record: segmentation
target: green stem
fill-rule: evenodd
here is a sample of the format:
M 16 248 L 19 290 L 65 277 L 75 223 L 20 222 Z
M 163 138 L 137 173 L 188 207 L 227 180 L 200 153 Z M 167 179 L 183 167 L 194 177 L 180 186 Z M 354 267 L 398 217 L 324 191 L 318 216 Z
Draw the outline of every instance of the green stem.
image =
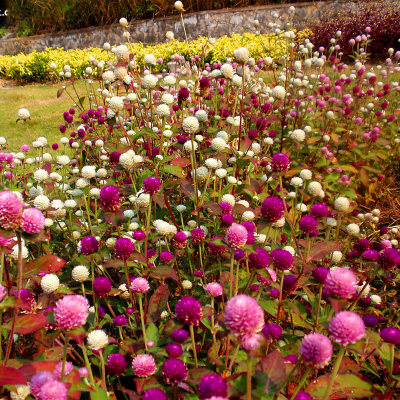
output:
M 277 323 L 279 326 L 280 315 L 280 311 L 282 304 L 282 299 L 283 293 L 282 295 L 283 290 L 284 272 L 285 271 L 282 271 L 281 276 L 280 285 L 279 294 L 279 298 L 277 312 L 277 318 L 276 316 Z
M 394 344 L 389 344 L 390 354 L 390 358 L 389 375 L 391 379 L 393 374 L 394 358 L 394 352 L 395 354 L 394 348 Z
M 247 365 L 247 394 L 246 398 L 247 400 L 251 400 L 252 396 L 251 387 L 252 367 L 252 359 L 249 354 L 248 356 Z
M 230 270 L 230 287 L 229 298 L 232 298 L 233 292 L 233 284 L 234 276 L 233 278 L 234 262 L 234 251 L 232 251 L 231 259 Z
M 215 324 L 214 319 L 215 321 L 214 313 L 215 315 L 214 300 L 214 296 L 212 296 L 211 299 L 211 306 L 212 310 L 211 321 L 212 332 L 214 348 L 215 348 L 215 353 L 218 358 L 218 351 L 216 339 Z M 1 340 L 1 335 L 0 338 Z M 1 313 L 0 315 L 1 317 Z
M 146 334 L 144 318 L 143 306 L 142 301 L 142 295 L 141 292 L 138 296 L 139 308 L 140 312 L 140 316 L 142 328 L 143 335 L 145 346 L 146 351 L 148 351 Z
M 342 360 L 346 350 L 345 346 L 341 346 L 336 360 L 332 371 L 328 386 L 324 395 L 323 400 L 328 400 L 330 394 L 332 390 L 333 385 Z
M 192 347 L 195 363 L 195 367 L 198 368 L 197 350 L 196 350 L 194 334 L 194 330 L 193 325 L 189 325 L 190 335 L 191 335 Z
M 81 347 L 85 362 L 87 368 L 89 372 L 89 376 L 90 382 L 93 388 L 95 387 L 95 383 L 90 363 L 88 357 L 86 348 L 84 344 L 83 344 L 79 347 Z
M 319 289 L 318 300 L 317 308 L 316 313 L 316 319 L 314 325 L 313 331 L 317 330 L 318 329 L 319 315 L 321 304 L 322 295 L 323 289 L 323 285 L 321 284 Z
M 303 375 L 302 379 L 301 380 L 297 386 L 292 394 L 290 400 L 294 400 L 298 392 L 300 391 L 304 384 L 308 376 L 312 369 L 312 367 L 308 367 Z
M 62 381 L 64 380 L 65 374 L 65 365 L 68 351 L 68 347 L 69 339 L 67 332 L 65 335 L 64 344 L 63 358 L 62 363 L 61 380 Z

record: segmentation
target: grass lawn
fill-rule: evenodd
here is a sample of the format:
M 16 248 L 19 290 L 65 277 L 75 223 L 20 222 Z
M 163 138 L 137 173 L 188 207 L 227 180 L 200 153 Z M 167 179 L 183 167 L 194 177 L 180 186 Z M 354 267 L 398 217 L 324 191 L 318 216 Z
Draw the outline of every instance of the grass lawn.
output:
M 27 144 L 31 145 L 32 141 L 41 136 L 45 136 L 49 141 L 49 143 L 58 142 L 62 135 L 58 128 L 63 122 L 62 113 L 67 110 L 72 106 L 73 102 L 69 96 L 64 92 L 60 98 L 57 98 L 57 90 L 63 86 L 61 82 L 54 84 L 49 83 L 41 84 L 34 84 L 22 86 L 12 86 L 8 85 L 0 86 L 0 135 L 7 139 L 9 151 L 18 151 L 22 144 Z M 16 122 L 17 118 L 17 112 L 22 107 L 26 107 L 30 112 L 32 118 L 25 123 L 21 121 Z M 76 85 L 79 92 L 84 90 L 84 85 L 83 81 L 79 81 Z M 68 90 L 72 93 L 71 86 Z

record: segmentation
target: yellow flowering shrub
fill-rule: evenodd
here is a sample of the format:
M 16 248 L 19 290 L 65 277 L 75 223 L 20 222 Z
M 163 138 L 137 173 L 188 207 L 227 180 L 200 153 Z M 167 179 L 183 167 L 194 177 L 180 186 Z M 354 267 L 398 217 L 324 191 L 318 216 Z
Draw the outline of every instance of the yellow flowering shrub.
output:
M 177 54 L 184 55 L 187 59 L 203 52 L 207 62 L 223 62 L 232 55 L 234 50 L 239 47 L 244 46 L 248 48 L 252 57 L 257 58 L 269 56 L 278 61 L 287 52 L 289 41 L 281 34 L 265 34 L 243 33 L 230 36 L 223 36 L 215 40 L 212 45 L 206 37 L 201 37 L 188 43 L 175 40 L 171 42 L 146 46 L 142 43 L 127 43 L 129 50 L 135 55 L 135 59 L 139 66 L 143 66 L 144 55 L 151 53 L 157 58 L 162 58 L 164 63 L 156 65 L 156 70 L 161 71 L 170 60 L 172 55 Z M 23 82 L 53 80 L 59 77 L 58 72 L 62 70 L 64 65 L 69 65 L 74 77 L 79 78 L 83 76 L 85 69 L 89 64 L 88 59 L 92 56 L 97 60 L 106 62 L 114 57 L 111 53 L 100 48 L 94 48 L 70 50 L 47 48 L 44 52 L 21 53 L 13 56 L 8 55 L 0 56 L 0 78 L 11 79 Z M 311 35 L 311 30 L 297 31 L 297 39 L 299 43 Z M 50 63 L 55 63 L 57 67 L 54 71 L 50 67 Z

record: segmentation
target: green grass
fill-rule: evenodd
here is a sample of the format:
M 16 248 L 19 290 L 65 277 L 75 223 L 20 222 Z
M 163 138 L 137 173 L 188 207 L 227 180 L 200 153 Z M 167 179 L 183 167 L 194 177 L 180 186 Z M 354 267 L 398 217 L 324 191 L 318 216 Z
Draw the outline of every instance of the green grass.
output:
M 60 98 L 57 98 L 57 90 L 62 87 L 62 83 L 53 84 L 47 83 L 45 84 L 35 84 L 23 86 L 7 87 L 0 88 L 0 136 L 6 137 L 8 144 L 8 151 L 18 151 L 22 144 L 30 144 L 40 136 L 44 136 L 48 139 L 49 143 L 58 142 L 63 135 L 59 132 L 59 127 L 63 122 L 63 118 L 62 113 L 70 108 L 73 104 L 71 98 L 64 92 Z M 16 122 L 17 118 L 17 112 L 22 107 L 26 107 L 30 112 L 32 118 L 25 123 L 21 121 Z M 77 82 L 77 86 L 78 90 L 83 92 L 83 82 Z M 68 89 L 72 94 L 72 88 Z

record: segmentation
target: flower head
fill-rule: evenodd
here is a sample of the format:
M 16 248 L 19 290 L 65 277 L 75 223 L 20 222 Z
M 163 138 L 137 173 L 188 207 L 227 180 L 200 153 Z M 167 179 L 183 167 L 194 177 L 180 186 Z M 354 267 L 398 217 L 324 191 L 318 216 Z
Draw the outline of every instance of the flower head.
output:
M 211 295 L 217 297 L 221 296 L 223 293 L 223 287 L 217 282 L 210 282 L 205 286 L 205 290 Z
M 291 253 L 289 251 L 281 249 L 275 249 L 271 252 L 271 256 L 274 267 L 280 270 L 290 270 L 293 264 L 293 257 Z
M 115 243 L 114 247 L 114 251 L 115 257 L 122 260 L 126 260 L 127 259 L 134 253 L 135 249 L 133 242 L 128 238 L 119 238 Z
M 116 212 L 120 207 L 121 205 L 121 200 L 120 195 L 118 189 L 114 186 L 111 185 L 103 187 L 100 191 L 100 196 L 99 198 L 100 202 L 100 206 L 106 211 Z
M 143 293 L 147 292 L 150 288 L 148 281 L 144 278 L 139 277 L 132 280 L 131 285 L 132 292 L 137 293 Z
M 172 340 L 177 343 L 181 344 L 185 342 L 189 336 L 189 332 L 187 330 L 181 329 L 176 329 L 171 335 Z
M 289 168 L 290 162 L 289 157 L 285 154 L 281 153 L 277 153 L 272 156 L 271 165 L 272 171 L 280 173 L 281 172 L 286 172 Z
M 156 193 L 160 191 L 161 187 L 161 183 L 159 179 L 155 177 L 147 177 L 143 182 L 143 191 L 146 193 L 151 195 Z
M 85 255 L 90 255 L 98 251 L 99 246 L 98 242 L 96 238 L 92 236 L 87 236 L 83 238 L 82 238 L 80 242 L 80 252 Z
M 38 398 L 40 393 L 40 391 L 43 385 L 49 381 L 53 381 L 56 380 L 55 376 L 51 373 L 47 371 L 41 371 L 32 376 L 30 383 L 29 382 L 30 389 L 33 395 Z
M 346 268 L 332 268 L 329 272 L 325 280 L 325 286 L 327 290 L 328 295 L 340 298 L 349 299 L 356 293 L 357 289 L 357 279 L 352 271 Z
M 168 384 L 177 384 L 181 382 L 186 379 L 187 375 L 187 370 L 185 365 L 183 361 L 179 359 L 169 359 L 165 361 L 165 362 L 162 368 L 162 374 L 164 381 Z
M 8 230 L 17 228 L 19 226 L 19 222 L 22 212 L 22 203 L 19 197 L 14 193 L 10 191 L 2 191 L 0 194 L 0 226 L 4 229 Z
M 394 268 L 400 264 L 400 254 L 398 250 L 391 248 L 385 248 L 384 250 L 379 253 L 378 262 L 381 267 L 386 270 L 390 270 Z
M 94 279 L 93 284 L 93 290 L 96 297 L 104 297 L 108 295 L 112 288 L 111 280 L 107 277 L 103 276 L 102 277 L 98 277 Z
M 141 399 L 144 400 L 168 400 L 167 396 L 164 391 L 158 388 L 150 388 L 152 389 L 148 389 L 146 392 L 145 391 Z
M 87 340 L 88 347 L 92 350 L 97 350 L 97 351 L 105 347 L 108 343 L 108 337 L 106 333 L 102 330 L 99 329 L 91 331 L 88 335 Z
M 242 225 L 240 224 L 232 224 L 228 229 L 226 233 L 226 241 L 228 242 L 229 246 L 235 249 L 237 249 L 245 246 L 247 241 L 248 235 L 247 229 Z
M 192 297 L 184 297 L 178 301 L 175 308 L 175 313 L 178 320 L 180 320 L 189 325 L 199 325 L 200 320 L 202 317 L 202 313 L 201 306 L 200 302 L 196 299 Z
M 274 196 L 270 196 L 265 199 L 261 207 L 261 213 L 264 219 L 268 222 L 275 222 L 282 218 L 284 214 L 284 204 L 281 198 Z
M 48 380 L 48 381 L 44 383 L 40 390 L 39 394 L 39 398 L 42 400 L 65 400 L 67 396 L 68 390 L 65 385 L 61 382 L 56 380 Z
M 139 354 L 133 359 L 132 364 L 132 369 L 135 375 L 139 377 L 148 377 L 152 375 L 156 372 L 157 368 L 154 358 L 151 355 L 147 354 Z
M 312 366 L 316 368 L 323 368 L 328 365 L 330 360 L 332 356 L 333 350 L 332 344 L 329 338 L 319 333 L 312 333 L 304 336 L 302 340 L 300 348 L 300 352 L 305 363 Z
M 223 378 L 216 374 L 212 374 L 208 375 L 205 375 L 200 382 L 198 387 L 198 391 L 200 399 L 208 399 L 214 396 L 227 397 L 227 385 Z
M 89 305 L 88 301 L 84 296 L 80 295 L 68 295 L 57 301 L 56 306 L 54 310 L 54 314 L 55 322 L 59 329 L 66 330 L 71 330 L 82 326 L 86 323 L 88 316 L 89 309 Z
M 249 254 L 248 259 L 249 268 L 252 269 L 258 269 L 267 268 L 269 264 L 270 260 L 269 253 L 265 250 L 261 248 L 257 248 L 255 252 Z
M 45 218 L 43 214 L 39 209 L 35 208 L 29 208 L 24 210 L 22 214 L 20 223 L 21 229 L 25 232 L 29 234 L 36 234 L 40 232 L 44 227 L 45 222 Z
M 329 325 L 329 332 L 331 336 L 334 341 L 345 346 L 352 344 L 363 338 L 365 335 L 365 326 L 363 320 L 356 313 L 348 311 L 342 311 L 332 318 Z
M 106 367 L 108 374 L 112 375 L 119 376 L 127 369 L 128 364 L 125 358 L 122 354 L 118 353 L 113 353 L 108 356 L 107 361 L 107 367 Z
M 400 343 L 400 329 L 393 327 L 389 327 L 385 328 L 380 331 L 380 335 L 383 340 L 388 343 L 399 345 Z

